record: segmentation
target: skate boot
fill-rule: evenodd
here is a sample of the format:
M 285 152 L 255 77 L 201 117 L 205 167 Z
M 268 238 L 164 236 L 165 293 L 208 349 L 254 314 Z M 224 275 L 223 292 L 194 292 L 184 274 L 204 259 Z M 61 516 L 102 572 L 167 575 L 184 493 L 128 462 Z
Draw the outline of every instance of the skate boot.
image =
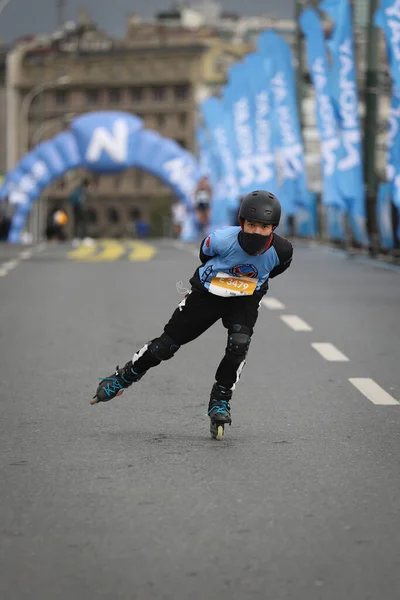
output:
M 91 406 L 100 402 L 106 402 L 123 393 L 124 389 L 128 388 L 133 383 L 139 381 L 144 374 L 145 373 L 139 374 L 135 372 L 132 366 L 132 361 L 128 361 L 123 368 L 116 367 L 116 371 L 111 375 L 101 380 L 95 395 L 91 401 Z
M 210 430 L 211 436 L 219 441 L 222 439 L 224 432 L 225 423 L 231 425 L 232 420 L 231 419 L 230 406 L 229 402 L 232 396 L 232 391 L 229 389 L 219 385 L 220 384 L 214 383 L 211 393 L 207 415 L 210 417 Z

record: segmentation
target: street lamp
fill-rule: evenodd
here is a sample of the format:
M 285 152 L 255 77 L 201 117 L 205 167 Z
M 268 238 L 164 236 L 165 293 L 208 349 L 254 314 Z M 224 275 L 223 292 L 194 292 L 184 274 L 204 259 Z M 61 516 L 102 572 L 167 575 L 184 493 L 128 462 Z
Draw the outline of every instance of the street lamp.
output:
M 39 125 L 34 131 L 32 137 L 32 147 L 35 147 L 42 139 L 44 133 L 48 130 L 57 125 L 61 124 L 65 128 L 76 115 L 73 113 L 69 113 L 59 118 L 55 118 L 44 122 Z
M 28 115 L 31 104 L 35 97 L 47 90 L 64 86 L 70 82 L 70 77 L 66 75 L 60 77 L 57 79 L 52 81 L 40 83 L 30 90 L 23 99 L 19 113 L 20 135 L 19 141 L 20 157 L 29 150 L 29 128 Z
M 0 2 L 0 15 L 9 3 L 12 0 L 2 0 L 4 1 Z
M 55 80 L 41 83 L 32 88 L 25 96 L 22 101 L 19 113 L 19 141 L 20 159 L 29 149 L 29 110 L 32 102 L 36 96 L 47 90 L 61 87 L 69 83 L 70 79 L 68 75 L 59 77 Z M 30 231 L 34 242 L 38 240 L 40 236 L 39 228 L 40 224 L 39 205 L 39 201 L 34 203 L 31 213 L 30 224 Z

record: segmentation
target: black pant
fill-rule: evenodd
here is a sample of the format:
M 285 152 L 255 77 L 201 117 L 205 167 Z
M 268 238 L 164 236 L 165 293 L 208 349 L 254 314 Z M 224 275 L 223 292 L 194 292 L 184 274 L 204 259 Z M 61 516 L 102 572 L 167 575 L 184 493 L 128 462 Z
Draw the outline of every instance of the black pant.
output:
M 73 224 L 73 237 L 80 239 L 87 237 L 87 214 L 85 208 L 79 205 L 74 205 L 73 208 L 74 223 Z
M 197 338 L 220 319 L 230 335 L 242 328 L 251 338 L 258 315 L 258 310 L 261 299 L 259 295 L 231 298 L 220 297 L 209 293 L 204 293 L 193 290 L 185 298 L 174 312 L 171 318 L 164 328 L 164 332 L 172 339 L 177 346 L 181 346 Z M 232 389 L 239 378 L 245 363 L 245 354 L 240 361 L 232 360 L 232 354 L 226 351 L 225 355 L 220 363 L 216 373 L 216 382 L 224 387 Z M 161 362 L 145 345 L 134 357 L 133 362 L 134 368 L 138 373 L 142 373 Z

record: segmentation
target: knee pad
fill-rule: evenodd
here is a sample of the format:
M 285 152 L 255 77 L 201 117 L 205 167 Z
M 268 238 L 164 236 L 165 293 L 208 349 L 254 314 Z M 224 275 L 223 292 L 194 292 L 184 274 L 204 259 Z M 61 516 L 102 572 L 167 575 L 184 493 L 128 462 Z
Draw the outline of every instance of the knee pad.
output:
M 150 352 L 160 361 L 167 360 L 171 359 L 180 346 L 173 341 L 167 334 L 163 333 L 160 337 L 155 339 L 150 342 L 149 348 Z
M 232 360 L 239 363 L 243 361 L 246 357 L 249 347 L 251 339 L 250 333 L 250 329 L 245 326 L 242 326 L 240 332 L 235 331 L 233 332 L 228 332 L 228 342 L 226 350 L 226 355 Z

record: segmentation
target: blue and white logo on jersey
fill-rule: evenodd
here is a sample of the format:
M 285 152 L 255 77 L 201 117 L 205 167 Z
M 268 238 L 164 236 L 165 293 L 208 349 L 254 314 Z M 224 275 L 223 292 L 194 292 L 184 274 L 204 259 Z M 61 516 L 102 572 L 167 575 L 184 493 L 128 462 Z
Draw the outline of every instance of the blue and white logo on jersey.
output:
M 233 275 L 237 277 L 242 277 L 257 278 L 258 274 L 258 271 L 254 264 L 240 264 L 231 268 L 229 272 Z

